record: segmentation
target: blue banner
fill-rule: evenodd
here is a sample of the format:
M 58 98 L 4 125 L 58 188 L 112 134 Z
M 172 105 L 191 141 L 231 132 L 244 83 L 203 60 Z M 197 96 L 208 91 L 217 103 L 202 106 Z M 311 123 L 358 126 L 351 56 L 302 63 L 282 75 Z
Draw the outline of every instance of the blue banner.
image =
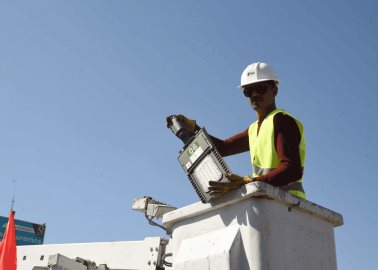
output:
M 17 246 L 18 245 L 41 245 L 43 244 L 46 227 L 45 225 L 42 225 L 15 219 L 16 235 Z M 3 237 L 7 223 L 8 223 L 8 217 L 6 217 L 0 216 L 0 239 L 3 239 Z

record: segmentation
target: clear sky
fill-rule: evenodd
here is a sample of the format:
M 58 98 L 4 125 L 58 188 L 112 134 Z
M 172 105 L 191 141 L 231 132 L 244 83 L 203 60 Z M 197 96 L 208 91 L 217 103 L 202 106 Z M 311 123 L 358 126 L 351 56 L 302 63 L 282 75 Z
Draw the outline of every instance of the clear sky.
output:
M 0 0 L 0 182 L 0 214 L 7 217 L 16 181 L 16 219 L 48 224 L 45 243 L 88 242 L 126 240 L 141 240 L 148 236 L 165 235 L 161 229 L 149 226 L 142 215 L 131 210 L 132 199 L 148 195 L 178 207 L 197 202 L 198 198 L 177 161 L 177 154 L 183 145 L 165 126 L 165 116 L 179 112 L 193 118 L 215 136 L 226 138 L 247 128 L 257 117 L 238 88 L 241 73 L 248 64 L 258 61 L 267 62 L 274 67 L 281 81 L 276 106 L 287 110 L 303 122 L 307 140 L 307 155 L 304 186 L 310 200 L 344 215 L 345 225 L 335 230 L 339 269 L 369 269 L 376 265 L 375 257 L 378 249 L 378 210 L 376 196 L 378 185 L 376 170 L 378 99 L 378 42 L 377 1 L 277 1 L 139 1 L 135 0 L 111 1 L 9 1 Z M 243 175 L 252 173 L 248 153 L 225 159 L 234 172 Z

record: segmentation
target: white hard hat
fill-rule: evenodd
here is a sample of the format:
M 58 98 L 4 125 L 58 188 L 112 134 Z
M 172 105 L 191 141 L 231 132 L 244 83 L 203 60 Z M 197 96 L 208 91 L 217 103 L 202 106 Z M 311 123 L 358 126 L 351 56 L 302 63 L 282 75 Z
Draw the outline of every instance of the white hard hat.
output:
M 257 63 L 250 64 L 243 72 L 241 76 L 241 83 L 239 87 L 242 87 L 246 85 L 264 81 L 272 80 L 275 81 L 278 87 L 279 81 L 273 69 L 266 63 L 257 62 Z

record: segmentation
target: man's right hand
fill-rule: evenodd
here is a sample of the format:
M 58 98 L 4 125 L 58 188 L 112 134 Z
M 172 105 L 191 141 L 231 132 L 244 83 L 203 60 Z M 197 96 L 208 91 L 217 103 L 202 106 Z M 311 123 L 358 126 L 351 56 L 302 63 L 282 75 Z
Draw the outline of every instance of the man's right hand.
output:
M 178 119 L 179 120 L 184 123 L 184 124 L 187 128 L 189 132 L 194 133 L 196 130 L 196 120 L 190 119 L 183 115 L 179 114 L 177 115 L 171 115 L 166 118 L 166 122 L 168 127 L 171 123 L 170 124 L 171 118 L 172 116 L 176 116 Z

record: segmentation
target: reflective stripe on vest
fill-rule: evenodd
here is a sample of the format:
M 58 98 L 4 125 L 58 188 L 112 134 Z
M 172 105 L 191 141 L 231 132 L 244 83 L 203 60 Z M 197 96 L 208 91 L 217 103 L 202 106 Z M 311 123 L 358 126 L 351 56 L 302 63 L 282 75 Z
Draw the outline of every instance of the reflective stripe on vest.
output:
M 303 180 L 301 178 L 301 180 L 294 182 L 284 186 L 280 186 L 279 188 L 286 191 L 294 191 L 303 192 L 304 194 L 304 189 L 302 183 Z M 274 168 L 261 168 L 257 166 L 253 165 L 252 164 L 253 168 L 254 175 L 258 176 L 262 176 L 267 174 L 272 171 L 276 169 Z M 303 168 L 302 169 L 303 171 Z
M 275 169 L 276 168 L 261 168 L 257 166 L 252 163 L 253 173 L 256 176 L 261 176 L 267 174 Z
M 294 182 L 284 186 L 282 186 L 279 188 L 285 191 L 296 191 L 304 193 L 304 191 L 303 187 L 302 182 L 297 182 L 299 181 L 295 182 Z
M 279 167 L 280 161 L 274 143 L 274 124 L 273 119 L 275 114 L 280 113 L 291 116 L 296 122 L 301 135 L 301 139 L 299 147 L 301 163 L 302 168 L 304 167 L 305 157 L 305 140 L 303 130 L 303 125 L 295 118 L 286 112 L 280 109 L 276 109 L 269 114 L 261 123 L 259 133 L 257 134 L 258 125 L 257 121 L 250 125 L 248 131 L 252 168 L 253 166 L 253 177 L 261 176 L 270 172 Z M 302 198 L 306 198 L 301 182 L 304 181 L 301 179 L 284 187 L 287 192 Z M 291 185 L 298 182 L 300 184 Z

